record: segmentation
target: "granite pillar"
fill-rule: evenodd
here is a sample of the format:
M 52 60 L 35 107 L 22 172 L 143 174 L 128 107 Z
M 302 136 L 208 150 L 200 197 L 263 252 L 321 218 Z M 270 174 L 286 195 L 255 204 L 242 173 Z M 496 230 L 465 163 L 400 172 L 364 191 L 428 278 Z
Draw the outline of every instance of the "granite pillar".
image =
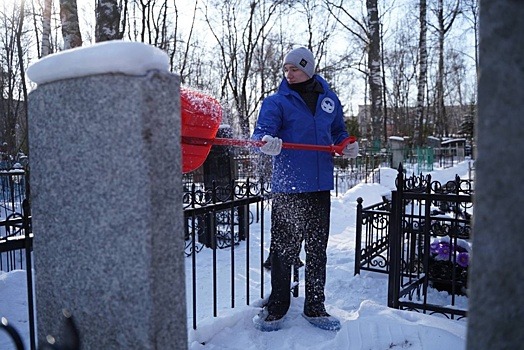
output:
M 522 192 L 522 180 L 524 140 L 524 42 L 521 37 L 524 27 L 524 6 L 521 1 L 509 0 L 480 0 L 480 64 L 478 92 L 478 117 L 476 123 L 476 177 L 474 203 L 473 245 L 474 250 L 470 273 L 470 298 L 468 320 L 467 350 L 522 349 L 524 342 L 524 333 L 521 328 L 524 323 L 524 251 L 522 237 L 524 222 L 522 211 L 524 207 L 524 196 Z
M 59 344 L 65 337 L 62 327 L 62 309 L 68 309 L 77 324 L 83 349 L 187 349 L 185 281 L 184 274 L 180 128 L 179 77 L 166 71 L 150 70 L 145 75 L 130 75 L 109 72 L 42 83 L 29 95 L 29 121 L 31 200 L 34 240 L 38 342 L 43 342 L 48 334 L 55 336 Z

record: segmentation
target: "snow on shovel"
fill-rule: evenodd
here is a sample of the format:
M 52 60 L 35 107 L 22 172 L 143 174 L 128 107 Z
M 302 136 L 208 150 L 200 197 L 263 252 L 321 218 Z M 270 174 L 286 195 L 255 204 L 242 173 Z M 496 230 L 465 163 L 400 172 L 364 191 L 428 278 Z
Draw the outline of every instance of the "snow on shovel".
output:
M 216 135 L 222 119 L 222 109 L 220 104 L 217 100 L 210 96 L 197 91 L 181 88 L 180 94 L 181 98 L 181 108 L 182 126 L 181 135 L 182 149 L 183 173 L 187 173 L 195 170 L 203 164 L 207 157 L 213 145 L 248 147 L 259 147 L 265 144 L 265 141 L 245 140 L 225 138 L 217 138 Z M 346 145 L 356 141 L 356 137 L 350 136 L 338 145 L 321 145 L 290 143 L 283 143 L 281 148 L 288 149 L 322 151 L 339 154 L 342 154 Z

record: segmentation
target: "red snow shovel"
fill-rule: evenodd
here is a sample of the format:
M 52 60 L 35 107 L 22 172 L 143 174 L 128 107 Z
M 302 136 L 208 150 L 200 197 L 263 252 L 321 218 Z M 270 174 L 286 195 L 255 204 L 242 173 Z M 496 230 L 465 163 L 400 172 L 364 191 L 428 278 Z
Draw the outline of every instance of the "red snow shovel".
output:
M 235 146 L 246 147 L 244 146 L 259 147 L 265 144 L 266 141 L 244 140 L 225 138 L 215 138 L 222 119 L 222 108 L 218 101 L 214 98 L 197 91 L 181 88 L 180 92 L 181 100 L 181 116 L 182 128 L 181 133 L 182 149 L 183 173 L 187 173 L 195 170 L 203 164 L 207 157 L 211 149 L 212 145 Z M 356 141 L 356 137 L 350 136 L 338 145 L 320 145 L 289 143 L 283 143 L 281 148 L 303 150 L 324 151 L 332 153 L 342 154 L 346 145 Z

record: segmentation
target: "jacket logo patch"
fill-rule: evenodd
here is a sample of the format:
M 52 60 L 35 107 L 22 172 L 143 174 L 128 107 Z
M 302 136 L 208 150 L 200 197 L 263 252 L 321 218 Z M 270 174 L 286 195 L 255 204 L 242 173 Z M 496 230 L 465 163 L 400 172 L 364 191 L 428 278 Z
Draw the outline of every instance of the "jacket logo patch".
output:
M 329 97 L 326 97 L 322 100 L 321 104 L 321 108 L 327 113 L 332 113 L 335 109 L 335 105 L 334 101 L 330 98 Z

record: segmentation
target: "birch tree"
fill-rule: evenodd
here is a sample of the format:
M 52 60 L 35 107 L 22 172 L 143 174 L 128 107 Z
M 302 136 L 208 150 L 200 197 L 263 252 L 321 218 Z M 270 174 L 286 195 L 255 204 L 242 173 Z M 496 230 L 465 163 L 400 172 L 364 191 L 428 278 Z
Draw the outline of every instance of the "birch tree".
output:
M 52 6 L 53 0 L 44 0 L 44 7 L 42 21 L 42 44 L 41 48 L 40 57 L 44 57 L 50 54 L 51 52 L 50 38 L 51 34 L 51 20 Z
M 448 12 L 445 13 L 444 4 L 444 0 L 437 0 L 437 7 L 434 11 L 437 19 L 437 25 L 436 27 L 438 39 L 438 64 L 436 84 L 436 101 L 435 105 L 436 109 L 436 131 L 439 136 L 449 136 L 449 127 L 445 107 L 444 89 L 445 59 L 445 50 L 444 46 L 446 34 L 450 31 L 453 24 L 459 12 L 460 6 L 460 0 L 456 0 L 454 7 Z
M 341 26 L 360 41 L 367 56 L 366 70 L 363 70 L 367 77 L 367 83 L 370 95 L 370 113 L 371 125 L 365 136 L 377 140 L 382 140 L 383 102 L 383 93 L 381 63 L 380 26 L 377 0 L 366 0 L 366 16 L 362 21 L 353 15 L 343 0 L 336 1 L 328 0 L 324 0 L 330 13 Z
M 479 26 L 479 0 L 464 0 L 464 9 L 463 13 L 467 21 L 470 23 L 474 33 L 473 40 L 474 38 L 474 57 L 476 72 L 478 76 L 479 59 L 478 58 L 478 50 L 479 32 L 478 34 Z
M 60 14 L 62 27 L 63 45 L 64 50 L 82 46 L 82 38 L 80 30 L 79 23 L 77 4 L 77 0 L 60 0 Z
M 427 81 L 427 61 L 428 57 L 427 50 L 427 7 L 426 0 L 420 0 L 419 5 L 419 41 L 418 45 L 419 55 L 419 63 L 418 61 L 419 72 L 417 86 L 416 117 L 414 132 L 414 140 L 420 147 L 424 142 L 424 134 L 423 130 L 424 126 L 424 114 L 425 92 Z
M 120 31 L 120 25 L 121 9 L 118 3 L 118 0 L 98 0 L 96 8 L 95 42 L 99 42 L 122 39 L 124 33 Z M 127 0 L 123 1 L 127 4 Z
M 371 115 L 372 130 L 371 132 L 373 139 L 378 140 L 381 138 L 381 122 L 383 118 L 382 82 L 381 69 L 380 27 L 380 26 L 377 0 L 366 0 L 366 6 L 368 13 L 367 23 L 369 40 L 368 55 L 368 65 L 369 75 L 368 79 L 369 85 L 371 105 L 370 111 Z M 384 139 L 384 143 L 388 140 Z

